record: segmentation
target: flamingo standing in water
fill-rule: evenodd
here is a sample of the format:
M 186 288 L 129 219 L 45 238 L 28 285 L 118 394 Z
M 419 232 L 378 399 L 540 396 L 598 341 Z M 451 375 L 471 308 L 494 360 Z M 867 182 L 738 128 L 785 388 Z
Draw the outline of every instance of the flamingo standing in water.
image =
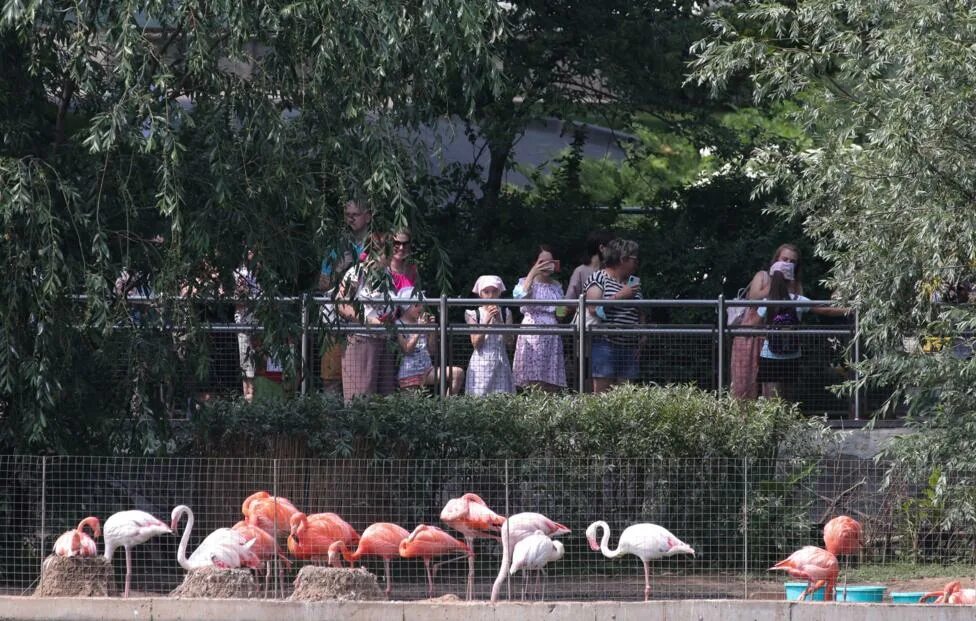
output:
M 274 536 L 277 541 L 284 543 L 289 533 L 289 527 L 291 516 L 299 511 L 287 498 L 272 496 L 266 491 L 259 491 L 246 498 L 242 504 L 242 512 L 248 524 L 255 526 Z
M 833 601 L 839 570 L 839 566 L 836 556 L 832 553 L 816 546 L 806 546 L 795 552 L 789 557 L 779 562 L 768 570 L 784 570 L 791 576 L 805 581 L 809 584 L 799 598 L 801 601 L 821 587 L 825 587 L 825 600 Z
M 399 543 L 399 553 L 402 558 L 423 558 L 428 580 L 428 597 L 433 597 L 434 588 L 433 584 L 434 574 L 437 566 L 431 567 L 433 557 L 457 552 L 461 552 L 470 558 L 473 554 L 471 547 L 466 543 L 458 540 L 436 526 L 420 524 L 404 539 Z
M 976 604 L 976 589 L 962 589 L 960 581 L 956 580 L 948 583 L 942 591 L 937 591 L 926 593 L 919 599 L 919 603 L 924 603 L 927 599 L 935 598 L 934 604 L 956 604 L 971 605 Z
M 475 569 L 474 544 L 477 537 L 496 538 L 505 519 L 490 509 L 481 497 L 473 493 L 467 493 L 459 497 L 448 501 L 441 512 L 440 519 L 452 528 L 462 533 L 466 543 L 471 551 L 468 557 L 467 599 L 472 600 Z
M 547 563 L 563 558 L 565 548 L 561 542 L 553 540 L 541 531 L 537 530 L 532 534 L 518 542 L 514 547 L 509 575 L 514 575 L 519 569 L 523 571 L 523 582 L 522 599 L 524 600 L 529 577 L 528 572 L 534 569 L 537 573 L 536 590 L 538 590 L 542 572 Z M 544 600 L 544 589 L 541 596 Z
M 123 597 L 127 598 L 130 592 L 131 572 L 131 549 L 147 541 L 153 537 L 163 534 L 172 534 L 172 529 L 163 522 L 148 513 L 137 510 L 129 510 L 113 514 L 105 521 L 103 529 L 105 551 L 104 556 L 111 563 L 115 549 L 119 547 L 125 547 L 126 567 L 125 589 Z
M 65 557 L 75 556 L 92 557 L 97 555 L 96 543 L 93 539 L 101 536 L 101 528 L 99 518 L 90 516 L 83 519 L 76 528 L 65 532 L 55 542 L 53 551 L 55 555 Z M 86 526 L 92 530 L 92 537 L 83 531 Z
M 650 593 L 650 574 L 649 561 L 679 554 L 695 554 L 694 550 L 663 527 L 650 523 L 640 523 L 629 526 L 621 533 L 616 550 L 609 549 L 610 527 L 605 521 L 598 521 L 591 524 L 586 531 L 586 537 L 592 550 L 601 552 L 606 558 L 614 558 L 627 554 L 635 555 L 642 561 L 645 581 L 644 602 L 648 601 Z M 597 538 L 599 529 L 603 530 L 602 541 L 597 545 Z
M 287 542 L 287 547 L 290 554 L 299 559 L 320 560 L 328 559 L 329 550 L 333 543 L 342 540 L 349 549 L 357 546 L 360 540 L 360 535 L 353 527 L 338 515 L 330 512 L 306 515 L 300 511 L 292 515 L 290 522 L 290 532 Z M 342 566 L 340 561 L 339 563 L 332 566 Z
M 501 586 L 508 576 L 512 559 L 513 549 L 521 540 L 539 531 L 549 537 L 553 537 L 570 533 L 570 529 L 556 522 L 541 514 L 532 512 L 525 512 L 511 516 L 505 520 L 501 528 L 500 537 L 502 542 L 503 556 L 499 572 L 493 584 L 490 601 L 497 602 Z
M 180 542 L 177 554 L 177 560 L 183 569 L 190 570 L 205 567 L 214 567 L 222 569 L 245 567 L 257 568 L 261 561 L 252 550 L 257 539 L 247 539 L 243 533 L 229 528 L 220 528 L 213 531 L 202 541 L 187 559 L 186 552 L 191 531 L 194 524 L 194 515 L 191 509 L 185 505 L 174 506 L 171 516 L 171 529 L 175 534 L 182 516 L 187 515 L 187 523 Z
M 389 596 L 392 588 L 391 584 L 390 565 L 391 559 L 399 557 L 400 542 L 409 537 L 410 533 L 398 525 L 390 523 L 375 523 L 365 529 L 360 537 L 357 549 L 351 553 L 344 540 L 335 541 L 331 544 L 328 552 L 329 564 L 337 564 L 340 553 L 350 565 L 366 556 L 377 556 L 383 559 L 385 571 L 386 585 L 385 593 Z
M 846 515 L 841 515 L 830 520 L 824 527 L 824 537 L 825 549 L 838 557 L 843 555 L 845 559 L 845 572 L 844 591 L 846 599 L 847 576 L 849 567 L 850 555 L 856 554 L 862 548 L 862 527 L 858 521 Z

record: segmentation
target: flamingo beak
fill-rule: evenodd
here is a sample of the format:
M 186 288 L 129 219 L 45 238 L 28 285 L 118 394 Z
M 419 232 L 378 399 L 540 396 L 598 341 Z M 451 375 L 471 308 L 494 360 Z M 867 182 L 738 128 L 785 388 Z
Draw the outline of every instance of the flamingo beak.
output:
M 588 538 L 588 542 L 591 549 L 591 550 L 595 551 L 599 551 L 601 549 L 595 539 L 591 538 Z

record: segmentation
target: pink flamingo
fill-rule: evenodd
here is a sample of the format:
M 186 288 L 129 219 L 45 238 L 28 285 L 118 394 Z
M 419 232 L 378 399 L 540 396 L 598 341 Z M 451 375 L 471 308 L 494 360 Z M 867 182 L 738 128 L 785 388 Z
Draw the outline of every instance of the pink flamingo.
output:
M 505 520 L 501 528 L 501 537 L 503 552 L 502 563 L 492 588 L 490 602 L 496 602 L 499 596 L 500 588 L 509 574 L 512 557 L 512 548 L 525 538 L 539 531 L 548 537 L 553 537 L 570 533 L 571 529 L 551 520 L 542 514 L 531 512 L 525 512 L 511 516 Z
M 807 581 L 808 585 L 800 597 L 801 601 L 821 587 L 825 587 L 825 599 L 832 602 L 839 572 L 839 566 L 836 556 L 832 553 L 816 546 L 805 546 L 769 569 L 786 571 L 790 576 Z
M 467 493 L 459 497 L 448 501 L 441 512 L 440 519 L 452 528 L 462 533 L 471 552 L 468 557 L 467 599 L 471 600 L 473 596 L 473 588 L 475 569 L 474 544 L 475 539 L 479 537 L 490 538 L 498 538 L 497 534 L 504 523 L 505 518 L 492 511 L 481 497 L 473 493 Z
M 385 593 L 389 596 L 392 590 L 390 570 L 390 561 L 394 558 L 398 558 L 400 554 L 399 550 L 400 542 L 409 537 L 410 533 L 398 525 L 390 523 L 375 523 L 365 529 L 362 534 L 357 549 L 351 553 L 343 540 L 337 540 L 330 545 L 328 556 L 331 564 L 341 554 L 350 565 L 364 556 L 377 556 L 383 559 L 384 563 L 386 583 Z
M 287 547 L 290 554 L 299 559 L 321 560 L 327 558 L 330 547 L 335 541 L 342 540 L 349 548 L 358 545 L 360 538 L 359 533 L 349 524 L 338 515 L 330 512 L 306 515 L 300 511 L 292 515 L 290 522 L 291 531 L 287 541 Z
M 428 597 L 433 597 L 434 588 L 433 584 L 435 571 L 440 564 L 431 567 L 433 557 L 459 552 L 470 558 L 473 553 L 469 545 L 456 539 L 436 526 L 420 524 L 404 539 L 399 543 L 399 553 L 402 558 L 423 558 L 428 580 Z
M 862 527 L 858 521 L 846 515 L 841 515 L 830 520 L 824 527 L 824 536 L 825 549 L 838 557 L 843 555 L 845 559 L 845 573 L 844 590 L 846 599 L 847 576 L 850 560 L 850 555 L 856 554 L 862 548 Z
M 656 524 L 642 523 L 631 525 L 622 532 L 615 550 L 609 550 L 610 527 L 605 521 L 598 521 L 591 524 L 586 531 L 587 540 L 592 550 L 601 552 L 606 558 L 614 558 L 627 554 L 633 554 L 642 560 L 645 582 L 644 601 L 648 601 L 650 593 L 650 577 L 649 561 L 681 553 L 695 555 L 694 550 L 676 537 L 668 530 Z M 603 529 L 602 539 L 599 546 L 596 541 L 599 529 Z
M 171 516 L 171 529 L 175 533 L 183 515 L 187 515 L 187 523 L 181 539 L 177 554 L 177 560 L 183 569 L 190 570 L 203 567 L 232 568 L 246 567 L 257 568 L 260 561 L 252 549 L 257 539 L 247 539 L 244 534 L 229 528 L 219 528 L 210 533 L 197 547 L 188 559 L 185 555 L 194 521 L 194 514 L 187 505 L 179 505 L 173 509 Z
M 550 562 L 558 560 L 564 556 L 564 547 L 561 542 L 553 540 L 539 530 L 518 542 L 514 547 L 509 575 L 513 575 L 521 569 L 523 573 L 523 580 L 522 599 L 524 600 L 529 578 L 529 571 L 536 570 L 536 590 L 539 591 L 539 584 L 544 567 Z M 544 588 L 542 594 L 544 600 Z
M 267 491 L 259 491 L 246 498 L 242 504 L 242 512 L 248 524 L 255 526 L 274 536 L 276 540 L 282 543 L 286 540 L 289 533 L 290 518 L 299 510 L 287 498 L 271 496 Z
M 92 557 L 97 555 L 96 543 L 93 539 L 101 536 L 100 520 L 96 517 L 90 516 L 83 519 L 76 528 L 65 532 L 56 540 L 53 551 L 55 555 L 65 557 L 75 556 Z M 86 526 L 92 530 L 92 537 L 83 531 Z
M 163 534 L 172 534 L 172 530 L 164 523 L 148 513 L 137 510 L 129 510 L 113 514 L 105 521 L 103 529 L 105 550 L 104 556 L 111 563 L 115 549 L 120 546 L 125 548 L 126 562 L 126 573 L 124 593 L 123 597 L 129 597 L 131 577 L 131 552 L 132 548 L 143 543 L 156 536 Z
M 265 568 L 264 589 L 268 590 L 272 568 L 272 562 L 275 558 L 279 558 L 285 566 L 284 568 L 279 567 L 279 577 L 283 577 L 283 569 L 290 569 L 292 564 L 271 535 L 265 531 L 242 520 L 235 524 L 231 529 L 243 535 L 246 541 L 254 540 L 250 551 L 257 557 L 258 563 L 257 569 Z
M 976 604 L 976 589 L 962 589 L 960 581 L 956 580 L 947 584 L 942 591 L 937 591 L 926 593 L 919 599 L 919 603 L 923 603 L 928 599 L 935 598 L 934 604 L 969 605 Z

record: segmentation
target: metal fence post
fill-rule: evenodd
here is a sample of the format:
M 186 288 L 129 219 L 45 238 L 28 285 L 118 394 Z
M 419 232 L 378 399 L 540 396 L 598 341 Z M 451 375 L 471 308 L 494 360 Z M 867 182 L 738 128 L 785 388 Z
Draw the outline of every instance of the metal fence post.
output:
M 749 557 L 748 553 L 749 539 L 749 509 L 748 505 L 749 493 L 749 461 L 748 457 L 743 457 L 743 496 L 742 503 L 743 525 L 743 583 L 744 593 L 743 598 L 748 600 L 749 596 Z
M 854 312 L 854 350 L 853 354 L 854 358 L 854 384 L 855 388 L 854 395 L 854 420 L 859 420 L 861 411 L 861 401 L 860 397 L 861 391 L 860 383 L 861 379 L 861 374 L 859 366 L 861 360 L 860 343 L 859 310 L 855 307 Z
M 272 459 L 272 495 L 274 499 L 272 526 L 273 531 L 272 536 L 274 541 L 278 542 L 277 533 L 277 503 L 279 495 L 278 482 L 278 458 Z M 279 584 L 280 579 L 278 554 L 274 554 L 272 561 L 272 570 L 274 574 L 274 585 L 272 591 L 273 598 L 278 598 L 279 588 L 283 589 L 283 585 Z
M 721 396 L 724 390 L 724 358 L 725 338 L 726 322 L 725 303 L 724 294 L 719 294 L 717 304 L 717 324 L 718 328 L 717 339 L 718 356 L 717 357 L 717 386 L 716 395 Z
M 447 315 L 448 311 L 447 296 L 443 293 L 440 298 L 439 305 L 440 310 L 439 315 L 439 334 L 440 338 L 439 347 L 440 368 L 439 377 L 439 394 L 442 399 L 446 397 L 446 392 L 447 352 L 447 323 L 448 319 Z
M 585 324 L 586 326 L 586 316 L 585 293 L 579 295 L 577 312 L 578 344 L 578 392 L 581 394 L 585 392 L 586 359 L 585 355 L 586 335 Z
M 43 552 L 45 548 L 46 524 L 46 478 L 47 456 L 42 456 L 42 472 L 40 514 L 40 522 L 39 547 L 41 551 L 40 557 L 41 559 L 41 568 L 43 571 L 43 565 L 46 557 Z
M 301 298 L 301 375 L 300 394 L 304 396 L 308 391 L 308 378 L 311 371 L 310 358 L 309 321 L 309 297 L 308 293 L 304 293 Z

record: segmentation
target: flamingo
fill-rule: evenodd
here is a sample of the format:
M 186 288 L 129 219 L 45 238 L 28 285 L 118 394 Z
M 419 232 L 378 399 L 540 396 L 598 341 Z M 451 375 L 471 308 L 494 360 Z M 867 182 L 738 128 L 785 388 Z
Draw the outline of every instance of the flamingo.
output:
M 290 569 L 292 563 L 282 551 L 270 534 L 265 531 L 242 520 L 230 528 L 240 533 L 248 540 L 255 540 L 250 550 L 258 559 L 258 570 L 263 564 L 266 568 L 265 577 L 265 591 L 267 591 L 272 568 L 272 560 L 279 557 L 285 565 L 285 568 Z M 284 570 L 279 568 L 280 572 Z
M 514 575 L 517 571 L 522 570 L 524 575 L 522 598 L 524 600 L 528 577 L 528 572 L 534 569 L 537 573 L 537 588 L 543 569 L 547 563 L 561 559 L 564 554 L 564 547 L 561 542 L 553 540 L 540 530 L 537 531 L 518 542 L 514 547 L 509 575 Z
M 178 505 L 171 512 L 171 529 L 175 533 L 183 515 L 187 515 L 187 523 L 178 548 L 177 559 L 181 567 L 189 571 L 200 567 L 235 568 L 244 567 L 257 568 L 260 560 L 252 549 L 258 539 L 247 539 L 243 533 L 229 528 L 219 528 L 210 533 L 197 547 L 188 559 L 185 555 L 194 521 L 194 514 L 187 505 Z
M 805 599 L 807 595 L 813 593 L 823 585 L 825 589 L 825 598 L 828 602 L 833 600 L 839 569 L 837 558 L 833 553 L 815 546 L 805 546 L 769 569 L 786 571 L 792 577 L 804 580 L 809 584 L 799 599 Z
M 948 583 L 942 591 L 937 591 L 926 593 L 919 599 L 919 603 L 923 603 L 930 598 L 936 598 L 934 604 L 960 604 L 971 605 L 976 604 L 976 589 L 962 589 L 960 581 L 956 580 Z
M 466 598 L 471 601 L 473 595 L 473 588 L 475 569 L 474 544 L 476 537 L 496 538 L 501 526 L 505 522 L 505 518 L 492 511 L 481 497 L 473 493 L 466 493 L 460 497 L 449 500 L 441 511 L 440 519 L 453 529 L 461 532 L 471 552 L 468 556 L 468 572 Z
M 99 518 L 90 516 L 83 519 L 76 528 L 65 532 L 55 542 L 53 551 L 55 555 L 65 557 L 75 556 L 92 557 L 97 555 L 96 543 L 93 539 L 101 536 L 101 528 Z M 83 531 L 86 526 L 92 530 L 92 537 Z
M 850 555 L 858 553 L 862 546 L 862 527 L 858 521 L 846 515 L 841 515 L 830 520 L 824 527 L 824 537 L 825 549 L 838 557 L 842 555 L 845 557 L 845 600 L 846 592 L 847 577 L 850 559 Z
M 521 540 L 539 531 L 550 537 L 571 533 L 570 529 L 556 522 L 541 514 L 532 512 L 525 512 L 511 516 L 504 521 L 501 530 L 501 537 L 503 552 L 502 563 L 492 588 L 490 602 L 496 602 L 502 584 L 508 576 L 512 557 L 512 548 Z
M 398 525 L 390 523 L 375 523 L 366 528 L 361 535 L 357 549 L 351 553 L 343 540 L 337 540 L 331 544 L 328 554 L 330 564 L 338 561 L 340 553 L 350 565 L 364 556 L 377 556 L 382 558 L 384 562 L 386 585 L 385 593 L 389 596 L 391 589 L 390 560 L 399 556 L 399 550 L 400 542 L 409 537 L 410 533 Z
M 295 512 L 290 519 L 290 532 L 287 542 L 288 551 L 296 558 L 316 560 L 327 558 L 330 546 L 336 541 L 343 541 L 350 548 L 358 544 L 360 536 L 356 530 L 338 515 L 330 512 L 307 515 L 301 512 Z
M 431 564 L 433 557 L 460 551 L 470 558 L 473 554 L 471 547 L 465 542 L 460 541 L 436 526 L 420 524 L 404 539 L 399 543 L 399 553 L 402 558 L 423 558 L 428 580 L 428 597 L 434 597 L 433 576 L 437 566 L 432 569 Z
M 694 550 L 663 527 L 650 523 L 640 523 L 629 526 L 621 533 L 616 550 L 609 550 L 610 526 L 604 521 L 598 521 L 591 524 L 586 531 L 586 537 L 592 550 L 601 552 L 606 558 L 614 558 L 626 554 L 633 554 L 642 560 L 645 581 L 644 602 L 648 601 L 650 593 L 650 574 L 649 561 L 679 554 L 695 554 Z M 597 545 L 597 532 L 603 528 L 602 542 Z
M 131 577 L 131 552 L 132 548 L 143 543 L 156 536 L 163 534 L 172 534 L 172 530 L 164 523 L 148 513 L 136 509 L 114 513 L 105 521 L 103 529 L 105 551 L 104 556 L 111 563 L 115 549 L 120 546 L 125 548 L 126 558 L 126 573 L 124 594 L 125 598 L 129 597 Z
M 242 504 L 242 512 L 248 524 L 255 526 L 273 535 L 275 539 L 284 542 L 288 534 L 288 527 L 291 517 L 299 510 L 288 499 L 278 496 L 272 496 L 266 491 L 259 491 L 246 498 Z

